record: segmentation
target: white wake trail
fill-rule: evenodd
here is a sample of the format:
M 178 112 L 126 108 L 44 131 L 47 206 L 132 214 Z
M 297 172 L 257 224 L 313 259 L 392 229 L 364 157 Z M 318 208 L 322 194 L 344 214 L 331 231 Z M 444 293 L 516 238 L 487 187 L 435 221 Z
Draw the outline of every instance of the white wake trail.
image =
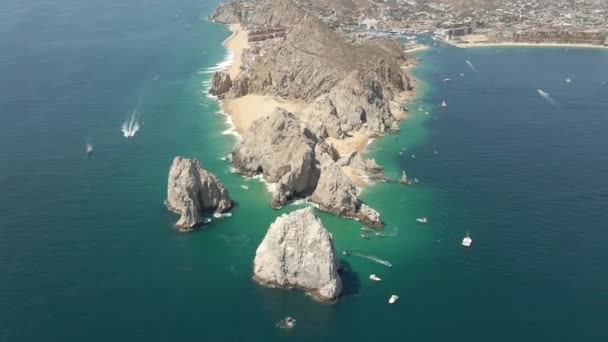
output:
M 466 63 L 473 72 L 477 72 L 476 67 L 468 60 L 465 61 Z
M 139 131 L 140 127 L 140 125 L 137 119 L 138 110 L 136 107 L 135 109 L 129 118 L 122 124 L 121 129 L 122 132 L 124 137 L 129 138 L 134 137 L 137 132 Z
M 546 92 L 541 89 L 537 89 L 538 94 L 545 99 L 550 103 L 553 105 L 556 105 L 556 103 L 555 99 L 552 98 L 549 93 Z

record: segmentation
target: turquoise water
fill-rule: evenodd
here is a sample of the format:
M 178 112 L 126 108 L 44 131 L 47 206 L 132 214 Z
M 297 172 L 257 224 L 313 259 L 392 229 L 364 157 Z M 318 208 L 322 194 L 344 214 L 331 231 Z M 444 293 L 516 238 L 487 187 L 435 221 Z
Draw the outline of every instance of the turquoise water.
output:
M 298 208 L 291 205 L 278 212 L 268 208 L 269 197 L 262 183 L 237 177 L 220 158 L 229 152 L 236 138 L 222 133 L 228 128 L 216 102 L 202 94 L 211 69 L 226 56 L 220 43 L 230 35 L 227 28 L 202 21 L 216 6 L 216 2 L 143 0 L 132 3 L 93 0 L 86 3 L 66 0 L 55 3 L 6 0 L 0 12 L 0 201 L 0 328 L 0 341 L 111 341 L 378 340 L 512 340 L 599 341 L 608 338 L 602 317 L 608 302 L 606 234 L 608 186 L 603 177 L 608 170 L 608 86 L 600 86 L 608 77 L 608 51 L 581 49 L 522 49 L 514 48 L 463 50 L 439 48 L 419 54 L 425 61 L 414 73 L 424 81 L 420 91 L 422 103 L 410 106 L 412 114 L 398 135 L 374 141 L 368 154 L 385 166 L 387 175 L 397 178 L 402 168 L 421 182 L 413 187 L 381 183 L 366 190 L 362 197 L 381 212 L 393 237 L 362 240 L 357 223 L 320 213 L 339 250 L 349 248 L 391 261 L 391 270 L 363 258 L 344 258 L 351 271 L 345 275 L 346 295 L 336 306 L 318 304 L 300 292 L 257 287 L 251 280 L 251 262 L 266 229 L 278 214 Z M 179 234 L 170 228 L 176 218 L 163 207 L 168 167 L 177 154 L 197 158 L 224 181 L 238 204 L 233 216 L 192 234 Z M 119 127 L 136 109 L 143 126 L 131 141 L 123 137 Z M 288 314 L 297 318 L 296 330 L 278 330 L 274 324 Z M 459 243 L 469 227 L 475 246 L 467 251 Z M 537 95 L 537 87 L 553 95 L 555 105 Z M 392 293 L 401 295 L 398 305 L 390 306 L 385 302 Z M 96 146 L 91 158 L 83 152 L 87 140 Z M 429 216 L 429 225 L 416 225 L 415 217 Z M 370 272 L 383 278 L 382 283 L 370 283 Z M 446 111 L 435 107 L 444 98 L 450 106 Z M 476 74 L 467 67 L 466 59 L 476 65 Z M 417 110 L 422 105 L 429 116 Z

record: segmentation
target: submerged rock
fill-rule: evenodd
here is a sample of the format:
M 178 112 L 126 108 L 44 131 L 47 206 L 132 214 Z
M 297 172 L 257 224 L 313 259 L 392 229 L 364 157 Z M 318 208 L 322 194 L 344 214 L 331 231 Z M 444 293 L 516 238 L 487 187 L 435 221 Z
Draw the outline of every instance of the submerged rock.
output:
M 174 226 L 181 231 L 189 231 L 202 222 L 201 212 L 206 211 L 214 211 L 219 214 L 224 213 L 230 210 L 232 206 L 232 202 L 226 189 L 220 181 L 212 174 L 203 169 L 198 160 L 192 159 L 187 159 L 179 156 L 174 159 L 169 173 L 166 204 L 168 209 L 180 215 L 179 219 Z
M 209 93 L 216 96 L 221 97 L 230 90 L 232 85 L 232 81 L 230 77 L 227 73 L 220 71 L 213 73 L 212 80 L 212 84 Z
M 316 218 L 312 208 L 305 208 L 278 217 L 270 226 L 262 242 L 257 249 L 253 265 L 254 271 L 253 279 L 262 285 L 274 287 L 293 288 L 301 288 L 318 300 L 326 302 L 334 302 L 339 296 L 342 289 L 342 282 L 338 272 L 339 262 L 335 255 L 331 234 L 324 228 L 320 220 Z

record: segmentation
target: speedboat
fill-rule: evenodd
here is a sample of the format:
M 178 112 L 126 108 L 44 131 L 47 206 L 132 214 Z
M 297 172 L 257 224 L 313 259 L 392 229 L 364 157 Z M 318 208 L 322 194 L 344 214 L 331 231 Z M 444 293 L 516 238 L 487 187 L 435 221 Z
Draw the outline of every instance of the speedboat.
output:
M 203 217 L 202 223 L 205 224 L 209 224 L 212 220 L 209 218 L 205 217 L 204 219 Z
M 428 223 L 428 221 L 426 217 L 422 217 L 424 218 L 418 218 L 417 217 L 416 222 L 421 223 Z
M 295 327 L 296 321 L 295 319 L 289 316 L 288 316 L 284 319 L 283 319 L 277 323 L 277 327 L 284 329 L 290 329 L 294 327 Z
M 243 189 L 247 190 L 250 188 L 246 185 L 241 185 L 240 187 Z
M 445 78 L 441 81 L 446 82 L 448 82 L 452 80 L 449 78 Z
M 361 237 L 365 239 L 370 239 L 370 236 L 367 234 L 361 234 Z
M 351 254 L 350 253 L 348 250 L 343 250 L 342 254 L 347 256 Z
M 415 154 L 412 154 L 411 157 L 415 159 L 416 158 Z
M 416 177 L 414 180 L 415 183 L 419 183 L 419 181 Z
M 87 155 L 91 155 L 93 152 L 93 148 L 92 144 L 87 144 L 86 147 L 86 151 Z
M 571 83 L 571 79 L 570 78 L 566 78 L 568 79 L 565 79 L 566 84 L 567 83 Z
M 463 237 L 462 244 L 462 246 L 469 248 L 470 247 L 472 243 L 472 239 L 471 238 L 468 230 L 467 229 L 467 234 L 464 239 Z
M 442 103 L 440 105 L 441 108 L 446 108 L 448 107 L 446 102 L 444 101 L 442 101 Z
M 369 277 L 370 280 L 377 281 L 381 281 L 381 278 L 377 277 L 375 274 L 371 274 Z
M 393 294 L 389 299 L 389 304 L 393 304 L 397 301 L 399 297 L 398 296 Z
M 361 230 L 366 232 L 370 232 L 371 230 L 370 228 L 363 226 L 365 227 L 361 227 Z
M 382 237 L 382 233 L 380 232 L 376 232 L 374 235 L 378 237 Z

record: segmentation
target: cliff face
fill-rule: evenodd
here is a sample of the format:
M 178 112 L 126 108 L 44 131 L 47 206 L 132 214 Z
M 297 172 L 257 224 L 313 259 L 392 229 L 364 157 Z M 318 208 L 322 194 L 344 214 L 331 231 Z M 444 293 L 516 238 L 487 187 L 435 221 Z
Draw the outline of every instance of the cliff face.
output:
M 229 75 L 224 72 L 218 71 L 213 74 L 211 87 L 209 91 L 210 94 L 222 98 L 225 93 L 229 91 L 232 85 L 232 81 Z
M 320 175 L 318 158 L 326 158 L 333 161 L 337 158 L 337 153 L 327 144 L 319 139 L 292 114 L 280 109 L 268 116 L 256 120 L 245 134 L 242 140 L 234 147 L 232 157 L 233 165 L 240 173 L 251 176 L 261 173 L 266 181 L 277 184 L 273 197 L 272 206 L 279 207 L 292 198 L 309 196 L 314 191 Z
M 201 212 L 206 211 L 214 211 L 218 213 L 224 213 L 231 209 L 232 205 L 228 192 L 220 181 L 212 174 L 203 169 L 198 160 L 176 157 L 173 162 L 169 173 L 166 205 L 168 209 L 180 215 L 179 220 L 175 223 L 175 227 L 181 231 L 189 231 L 202 222 Z
M 277 286 L 287 288 L 302 288 L 318 300 L 329 302 L 335 301 L 341 293 L 342 287 L 342 282 L 338 272 L 339 262 L 335 254 L 333 243 L 331 236 L 325 229 L 319 219 L 315 217 L 312 208 L 305 208 L 279 217 L 271 224 L 264 239 L 257 249 L 253 267 L 254 280 L 266 286 Z
M 335 149 L 322 138 L 318 136 L 303 122 L 297 119 L 295 115 L 282 109 L 277 109 L 274 113 L 256 120 L 232 151 L 232 164 L 239 173 L 249 176 L 261 174 L 266 181 L 274 184 L 271 206 L 277 209 L 290 200 L 310 196 L 311 201 L 319 205 L 319 209 L 338 215 L 360 219 L 361 214 L 359 210 L 361 206 L 357 196 L 356 188 L 337 163 L 339 156 Z M 363 168 L 378 167 L 372 160 L 365 161 L 359 156 Z M 379 228 L 382 224 L 379 219 L 373 225 Z M 349 162 L 350 158 L 340 164 Z

